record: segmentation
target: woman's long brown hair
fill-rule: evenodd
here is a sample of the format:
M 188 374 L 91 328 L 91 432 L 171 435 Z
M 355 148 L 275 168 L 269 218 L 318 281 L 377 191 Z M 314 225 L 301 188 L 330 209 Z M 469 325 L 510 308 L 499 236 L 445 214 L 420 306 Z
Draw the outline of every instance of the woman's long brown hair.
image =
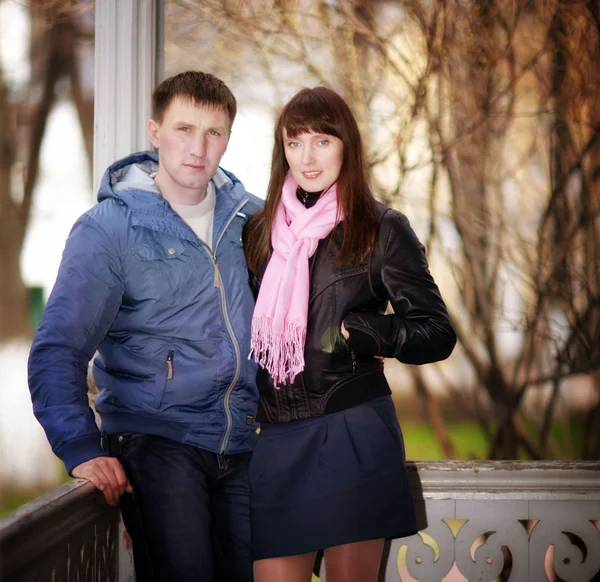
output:
M 360 134 L 355 118 L 345 101 L 334 91 L 321 86 L 301 89 L 285 106 L 281 112 L 275 127 L 270 179 L 264 208 L 250 219 L 245 230 L 245 252 L 247 265 L 253 273 L 261 273 L 271 253 L 271 233 L 274 216 L 281 197 L 282 188 L 289 169 L 284 150 L 283 133 L 284 127 L 289 137 L 296 137 L 302 133 L 312 132 L 335 136 L 343 142 L 343 158 L 337 185 L 339 207 L 344 218 L 342 222 L 343 238 L 337 261 L 341 264 L 356 264 L 363 261 L 376 244 L 378 225 L 376 203 L 369 186 Z

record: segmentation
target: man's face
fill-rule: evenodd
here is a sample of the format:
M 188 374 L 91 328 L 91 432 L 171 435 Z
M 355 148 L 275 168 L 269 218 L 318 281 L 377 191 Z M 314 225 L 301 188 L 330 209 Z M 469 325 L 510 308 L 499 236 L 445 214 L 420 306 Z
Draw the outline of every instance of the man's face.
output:
M 207 185 L 216 172 L 221 159 L 226 150 L 230 135 L 230 127 L 229 118 L 223 109 L 214 109 L 175 97 L 166 110 L 161 123 L 151 119 L 148 124 L 148 132 L 151 143 L 159 150 L 159 170 L 155 180 L 162 194 L 167 200 L 181 204 L 197 204 L 205 198 Z

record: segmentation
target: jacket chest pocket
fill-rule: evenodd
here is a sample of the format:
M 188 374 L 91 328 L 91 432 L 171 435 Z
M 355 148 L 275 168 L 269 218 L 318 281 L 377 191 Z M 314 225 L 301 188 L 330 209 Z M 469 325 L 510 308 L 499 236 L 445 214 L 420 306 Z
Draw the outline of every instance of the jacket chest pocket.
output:
M 246 269 L 246 265 L 242 239 L 242 231 L 245 220 L 237 216 L 236 216 L 231 223 L 226 234 L 222 242 L 222 246 L 225 250 L 233 265 L 242 269 Z
M 137 281 L 133 281 L 135 294 L 154 299 L 171 302 L 189 299 L 197 295 L 200 289 L 198 271 L 182 241 L 168 242 L 164 244 L 144 244 L 134 250 L 136 277 Z
M 331 266 L 325 269 L 316 269 L 312 272 L 311 289 L 309 302 L 312 302 L 320 295 L 327 292 L 336 296 L 341 296 L 347 299 L 359 295 L 366 293 L 372 295 L 369 281 L 368 264 L 362 264 L 360 265 L 347 268 L 335 268 Z

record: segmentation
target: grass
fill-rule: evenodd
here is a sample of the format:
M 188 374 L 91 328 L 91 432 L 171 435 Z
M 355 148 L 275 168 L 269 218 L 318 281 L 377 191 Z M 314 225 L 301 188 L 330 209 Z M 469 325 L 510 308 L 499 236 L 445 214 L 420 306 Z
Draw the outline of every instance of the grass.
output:
M 445 424 L 456 451 L 456 459 L 486 459 L 488 448 L 487 436 L 478 424 L 469 422 L 457 422 Z M 425 423 L 405 423 L 401 425 L 405 443 L 407 460 L 444 460 L 444 455 L 431 426 Z
M 42 494 L 41 492 L 34 493 L 26 491 L 10 491 L 12 492 L 5 493 L 0 501 L 2 501 L 0 508 L 0 518 L 4 517 L 25 504 Z
M 48 492 L 48 490 L 43 488 L 19 489 L 11 487 L 10 484 L 6 487 L 0 486 L 0 518 L 4 517 L 11 513 L 23 505 Z M 59 480 L 57 486 L 70 480 L 61 462 Z
M 447 422 L 445 426 L 449 434 L 455 449 L 455 459 L 464 460 L 474 460 L 487 458 L 489 444 L 485 433 L 479 424 L 474 422 Z M 404 436 L 407 460 L 444 460 L 444 455 L 431 426 L 426 423 L 417 423 L 401 422 L 401 428 Z M 584 424 L 576 419 L 572 419 L 568 422 L 561 423 L 557 422 L 552 425 L 550 433 L 553 448 L 560 458 L 577 460 L 582 449 Z M 539 438 L 539 428 L 534 424 L 524 420 L 523 424 L 532 443 L 537 447 Z M 521 449 L 522 460 L 529 459 Z
M 578 459 L 581 453 L 584 440 L 584 421 L 576 419 L 571 419 L 566 422 L 555 422 L 550 429 L 550 440 L 555 448 L 561 453 L 561 457 L 567 459 Z M 527 433 L 532 442 L 537 445 L 539 437 L 539 432 L 537 427 L 532 423 L 528 421 L 524 421 L 524 425 Z

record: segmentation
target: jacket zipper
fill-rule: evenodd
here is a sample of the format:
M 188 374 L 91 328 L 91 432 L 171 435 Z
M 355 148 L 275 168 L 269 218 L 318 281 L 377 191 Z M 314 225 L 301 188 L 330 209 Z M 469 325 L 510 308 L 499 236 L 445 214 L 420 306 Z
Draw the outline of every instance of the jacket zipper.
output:
M 174 372 L 174 367 L 173 363 L 174 359 L 174 351 L 169 351 L 166 360 L 166 365 L 167 369 L 166 378 L 163 389 L 157 404 L 157 408 L 161 407 L 167 387 L 168 381 L 172 380 Z
M 292 420 L 296 420 L 300 418 L 298 414 L 298 409 L 297 400 L 295 396 L 291 387 L 290 388 L 288 398 Z M 297 377 L 302 391 L 306 392 L 306 388 L 305 386 L 303 372 L 300 372 Z
M 352 374 L 353 376 L 356 375 L 356 355 L 354 351 L 350 349 L 350 353 L 352 362 Z
M 174 351 L 170 351 L 167 357 L 167 380 L 172 380 L 174 371 L 173 363 L 174 357 Z
M 220 454 L 226 454 L 228 441 L 233 427 L 233 421 L 231 411 L 229 407 L 230 396 L 239 378 L 241 370 L 241 354 L 239 345 L 234 333 L 232 325 L 229 317 L 224 286 L 223 287 L 216 255 L 218 246 L 229 226 L 243 206 L 250 200 L 247 196 L 234 210 L 224 227 L 214 247 L 214 253 L 210 252 L 213 262 L 215 271 L 214 284 L 219 290 L 221 298 L 222 310 L 226 327 L 234 348 L 236 362 L 234 375 L 231 382 L 225 392 L 224 401 L 224 408 L 227 419 L 227 427 L 220 448 Z
M 232 430 L 233 421 L 231 412 L 229 406 L 230 395 L 239 378 L 241 369 L 241 355 L 240 348 L 234 333 L 227 309 L 225 290 L 223 286 L 216 255 L 218 246 L 229 226 L 233 220 L 251 198 L 247 196 L 237 205 L 231 214 L 214 246 L 214 253 L 209 245 L 198 239 L 201 245 L 205 247 L 208 254 L 213 261 L 214 271 L 214 286 L 218 288 L 220 293 L 222 311 L 227 330 L 234 348 L 236 362 L 234 375 L 231 382 L 225 392 L 224 401 L 224 407 L 227 419 L 227 427 L 220 448 L 220 453 L 225 454 L 227 447 L 227 443 Z M 167 378 L 172 377 L 173 371 L 173 358 L 170 352 L 167 362 L 168 369 Z
M 290 408 L 291 416 L 292 420 L 296 420 L 300 417 L 298 417 L 297 408 L 294 395 L 292 386 L 290 385 L 289 387 L 287 397 L 288 395 L 288 401 Z
M 216 256 L 212 255 L 213 264 L 214 270 L 214 287 L 220 288 L 219 287 L 221 286 L 221 282 L 220 273 Z

